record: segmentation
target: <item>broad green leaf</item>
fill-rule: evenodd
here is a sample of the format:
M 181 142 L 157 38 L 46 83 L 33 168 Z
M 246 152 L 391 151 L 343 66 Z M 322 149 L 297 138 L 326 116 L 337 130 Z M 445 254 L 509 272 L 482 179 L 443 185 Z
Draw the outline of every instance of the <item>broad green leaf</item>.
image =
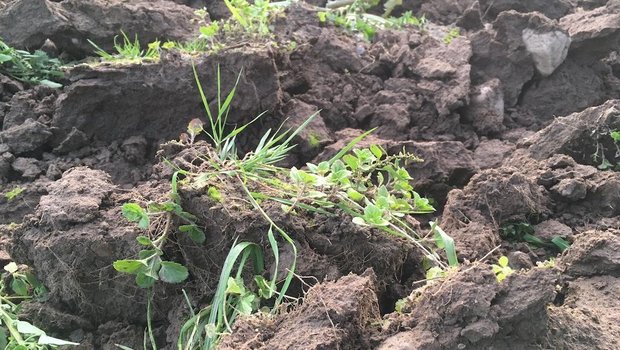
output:
M 153 277 L 149 276 L 142 272 L 139 272 L 136 276 L 135 280 L 137 285 L 142 288 L 149 288 L 153 286 L 156 280 Z
M 193 241 L 198 244 L 203 244 L 206 239 L 205 233 L 197 226 L 197 225 L 194 224 L 190 225 L 183 225 L 179 226 L 179 230 L 188 234 L 188 237 Z
M 42 330 L 33 325 L 28 322 L 19 320 L 18 319 L 15 323 L 18 332 L 23 334 L 27 334 L 42 335 L 46 333 Z
M 161 266 L 159 270 L 159 278 L 163 281 L 169 283 L 180 283 L 187 279 L 188 275 L 188 271 L 186 267 L 178 263 L 169 261 L 162 261 Z
M 383 155 L 383 152 L 380 146 L 374 144 L 370 146 L 370 150 L 374 156 L 378 159 L 381 159 Z
M 147 263 L 143 260 L 131 260 L 127 259 L 125 260 L 118 260 L 113 263 L 113 266 L 117 271 L 130 274 L 134 274 L 147 268 Z
M 39 337 L 38 344 L 43 345 L 55 345 L 59 346 L 66 345 L 80 345 L 79 343 L 63 340 L 56 338 L 48 336 L 44 334 Z
M 228 280 L 226 289 L 226 293 L 228 294 L 241 295 L 244 291 L 242 288 L 233 277 L 229 277 Z
M 498 260 L 498 263 L 500 267 L 507 267 L 509 263 L 509 259 L 505 256 L 501 256 Z
M 152 243 L 151 239 L 145 236 L 140 236 L 136 237 L 136 239 L 139 244 L 144 246 L 148 246 L 152 245 Z
M 13 60 L 13 56 L 4 54 L 0 54 L 0 64 Z
M 363 194 L 360 193 L 352 188 L 347 189 L 347 193 L 348 197 L 354 201 L 359 202 L 363 200 L 365 198 Z
M 147 229 L 149 225 L 150 221 L 148 215 L 142 207 L 136 203 L 125 203 L 122 207 L 121 211 L 124 217 L 131 222 L 138 222 L 138 226 L 143 229 Z
M 342 160 L 348 165 L 350 169 L 354 171 L 358 169 L 359 167 L 359 162 L 358 158 L 350 154 L 347 154 L 343 156 Z
M 20 278 L 14 278 L 11 282 L 11 288 L 17 295 L 22 296 L 28 296 L 29 294 L 29 286 L 26 281 Z
M 63 85 L 46 79 L 43 79 L 39 81 L 39 84 L 55 89 L 62 88 Z
M 564 251 L 570 247 L 570 243 L 561 237 L 559 236 L 554 236 L 551 240 L 552 243 L 556 245 L 559 249 L 559 250 L 563 252 Z
M 252 313 L 253 309 L 253 303 L 255 299 L 255 295 L 248 293 L 249 294 L 242 295 L 239 300 L 238 305 L 237 303 L 236 307 L 240 314 L 246 315 L 250 315 Z
M 4 266 L 4 270 L 12 274 L 18 271 L 18 266 L 15 262 L 11 262 Z
M 352 220 L 353 223 L 362 226 L 368 226 L 366 222 L 363 217 L 354 217 Z

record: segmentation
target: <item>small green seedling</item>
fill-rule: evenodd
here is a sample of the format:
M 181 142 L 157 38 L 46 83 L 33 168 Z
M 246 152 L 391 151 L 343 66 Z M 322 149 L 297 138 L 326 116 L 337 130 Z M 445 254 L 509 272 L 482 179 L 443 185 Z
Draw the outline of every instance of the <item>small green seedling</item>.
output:
M 610 136 L 613 140 L 616 143 L 620 142 L 620 131 L 618 130 L 614 130 L 610 132 Z
M 494 264 L 492 265 L 492 269 L 496 276 L 498 282 L 501 282 L 508 276 L 515 272 L 514 271 L 509 265 L 509 261 L 507 257 L 503 256 L 498 259 L 498 264 Z
M 24 188 L 18 187 L 15 188 L 5 193 L 5 198 L 6 198 L 8 202 L 12 201 L 22 194 L 24 190 Z
M 458 28 L 452 28 L 443 38 L 443 42 L 447 45 L 449 45 L 452 41 L 460 36 L 460 29 Z

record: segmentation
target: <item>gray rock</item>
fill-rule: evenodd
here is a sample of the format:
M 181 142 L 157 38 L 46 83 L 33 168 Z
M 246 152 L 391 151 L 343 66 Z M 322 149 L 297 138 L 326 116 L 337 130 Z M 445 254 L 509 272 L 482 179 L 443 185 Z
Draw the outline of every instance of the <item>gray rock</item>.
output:
M 595 52 L 606 52 L 610 50 L 617 50 L 620 40 L 620 2 L 611 0 L 606 7 L 601 7 L 588 11 L 578 11 L 573 14 L 567 15 L 560 20 L 560 26 L 570 34 L 573 43 L 570 49 L 576 49 L 587 44 L 591 54 Z
M 566 58 L 571 41 L 570 37 L 564 32 L 559 30 L 548 32 L 538 33 L 531 29 L 527 28 L 523 30 L 522 37 L 527 50 L 532 56 L 538 71 L 544 76 L 550 76 L 555 70 Z
M 74 127 L 73 127 L 66 137 L 62 140 L 58 146 L 53 149 L 54 153 L 63 154 L 76 150 L 84 146 L 88 143 L 88 137 L 85 133 Z
M 142 164 L 147 161 L 146 157 L 148 148 L 148 143 L 146 139 L 142 136 L 132 136 L 123 142 L 120 146 L 124 157 L 128 162 L 136 164 Z
M 572 229 L 568 226 L 556 220 L 546 220 L 534 226 L 534 235 L 544 240 L 551 240 L 554 236 L 559 236 L 563 238 L 572 237 L 573 233 Z
M 15 159 L 12 164 L 12 169 L 20 174 L 23 178 L 32 180 L 34 179 L 43 172 L 42 168 L 39 161 L 33 158 L 25 158 L 21 157 Z
M 568 201 L 573 202 L 581 200 L 585 198 L 587 194 L 587 186 L 584 180 L 578 179 L 564 179 L 556 185 L 551 188 L 551 191 L 556 194 Z
M 41 146 L 45 145 L 52 135 L 49 127 L 31 119 L 27 119 L 23 124 L 13 127 L 10 129 L 0 132 L 0 141 L 8 144 L 10 148 L 15 155 L 19 155 L 39 149 Z

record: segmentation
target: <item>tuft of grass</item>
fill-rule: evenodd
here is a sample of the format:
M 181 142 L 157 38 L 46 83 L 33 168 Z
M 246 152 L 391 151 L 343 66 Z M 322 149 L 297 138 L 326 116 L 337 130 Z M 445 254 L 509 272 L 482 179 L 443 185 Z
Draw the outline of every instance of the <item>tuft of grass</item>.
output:
M 20 187 L 16 187 L 11 190 L 5 193 L 4 195 L 8 202 L 10 202 L 12 201 L 21 195 L 25 189 Z
M 114 48 L 117 53 L 108 53 L 90 40 L 87 41 L 95 48 L 94 53 L 100 57 L 103 61 L 121 63 L 139 63 L 147 61 L 155 61 L 159 59 L 161 42 L 157 40 L 148 44 L 146 50 L 143 50 L 140 42 L 136 34 L 133 41 L 122 31 L 121 32 L 122 41 L 119 42 L 118 36 L 114 36 Z
M 45 52 L 38 50 L 33 53 L 22 50 L 18 50 L 9 46 L 0 37 L 0 73 L 22 82 L 35 85 L 39 84 L 55 88 L 59 88 L 63 86 L 53 80 L 63 77 L 64 73 L 60 70 L 61 62 L 57 59 L 50 58 Z

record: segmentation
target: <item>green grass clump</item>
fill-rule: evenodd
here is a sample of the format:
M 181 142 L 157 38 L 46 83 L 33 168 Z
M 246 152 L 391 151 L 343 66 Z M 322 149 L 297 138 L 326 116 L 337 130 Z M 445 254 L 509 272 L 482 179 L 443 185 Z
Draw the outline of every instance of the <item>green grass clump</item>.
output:
M 37 50 L 33 53 L 11 47 L 0 38 L 0 74 L 4 74 L 19 81 L 35 85 L 39 84 L 48 86 L 54 88 L 59 88 L 63 86 L 53 80 L 63 77 L 63 73 L 60 69 L 61 64 L 59 60 L 54 58 L 50 58 L 44 51 Z
M 378 5 L 380 0 L 334 0 L 327 3 L 325 11 L 318 12 L 319 21 L 322 23 L 330 23 L 349 31 L 359 33 L 367 40 L 372 40 L 379 29 L 400 28 L 410 26 L 414 26 L 422 29 L 426 23 L 426 19 L 423 17 L 419 18 L 414 16 L 410 10 L 397 17 L 391 16 L 392 11 L 398 6 L 402 5 L 402 0 L 393 0 L 387 1 L 384 5 L 385 11 L 383 16 L 379 16 L 367 13 L 368 10 Z
M 88 41 L 95 49 L 95 53 L 100 57 L 102 61 L 120 63 L 138 63 L 158 60 L 160 56 L 160 50 L 161 42 L 157 40 L 148 44 L 146 49 L 144 51 L 136 34 L 133 41 L 121 30 L 122 41 L 118 42 L 118 36 L 114 36 L 114 48 L 117 53 L 108 53 L 93 42 L 89 40 Z
M 191 148 L 199 136 L 205 134 L 211 146 L 199 148 L 206 152 L 198 156 L 202 163 L 197 168 L 187 169 L 176 168 L 172 179 L 170 202 L 143 205 L 128 203 L 121 209 L 126 218 L 137 223 L 140 228 L 158 232 L 152 237 L 139 236 L 137 241 L 145 247 L 136 259 L 119 260 L 113 264 L 118 271 L 135 275 L 139 286 L 150 289 L 157 280 L 178 283 L 188 278 L 188 270 L 180 264 L 160 259 L 170 232 L 171 218 L 176 217 L 186 224 L 177 229 L 199 243 L 204 243 L 205 237 L 194 216 L 184 211 L 178 193 L 179 186 L 203 192 L 215 202 L 227 203 L 234 199 L 243 198 L 239 206 L 253 211 L 268 224 L 266 239 L 274 266 L 274 271 L 266 271 L 263 248 L 252 242 L 234 242 L 225 261 L 212 302 L 201 310 L 193 310 L 180 332 L 177 345 L 179 349 L 211 349 L 216 346 L 221 336 L 232 331 L 232 325 L 237 317 L 255 312 L 263 305 L 270 305 L 271 312 L 277 312 L 293 279 L 297 261 L 297 248 L 292 238 L 271 216 L 274 210 L 281 210 L 286 215 L 318 215 L 326 217 L 338 217 L 348 215 L 352 223 L 405 239 L 419 248 L 426 257 L 424 267 L 440 278 L 442 271 L 458 264 L 453 240 L 434 223 L 429 233 L 423 236 L 413 230 L 407 220 L 408 215 L 430 213 L 434 211 L 428 200 L 420 196 L 410 184 L 412 178 L 405 167 L 408 162 L 417 162 L 421 160 L 408 152 L 390 155 L 377 144 L 364 149 L 355 146 L 372 131 L 365 133 L 356 138 L 329 160 L 316 164 L 309 164 L 304 168 L 283 168 L 278 165 L 294 147 L 293 140 L 319 113 L 314 114 L 295 129 L 267 130 L 254 150 L 242 156 L 236 148 L 236 138 L 261 115 L 241 126 L 228 125 L 228 117 L 237 84 L 226 94 L 222 94 L 220 73 L 218 68 L 216 85 L 217 95 L 210 105 L 194 67 L 195 80 L 205 109 L 207 123 L 197 118 L 191 120 L 180 141 Z M 279 255 L 281 243 L 289 245 L 294 257 L 290 266 L 282 266 Z M 149 319 L 147 323 L 151 347 L 156 348 Z M 163 214 L 164 225 L 154 223 L 154 218 L 161 221 Z M 443 262 L 442 251 L 449 261 Z M 285 277 L 278 281 L 282 271 Z M 253 276 L 251 285 L 248 276 Z

